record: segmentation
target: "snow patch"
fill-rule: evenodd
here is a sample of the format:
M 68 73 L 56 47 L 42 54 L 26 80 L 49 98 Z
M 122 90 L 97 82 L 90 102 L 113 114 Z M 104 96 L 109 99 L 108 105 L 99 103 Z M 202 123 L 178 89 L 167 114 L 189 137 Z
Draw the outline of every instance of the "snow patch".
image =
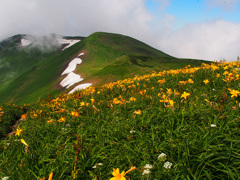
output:
M 76 69 L 77 65 L 82 63 L 82 60 L 78 57 L 80 56 L 84 54 L 85 53 L 81 53 L 80 55 L 79 53 L 79 56 L 71 61 L 68 65 L 68 66 L 65 70 L 61 75 L 67 74 L 74 71 Z
M 70 72 L 60 83 L 61 86 L 64 87 L 68 88 L 78 82 L 82 81 L 84 79 L 82 78 L 81 77 L 81 76 L 72 72 Z
M 25 39 L 21 39 L 21 46 L 27 46 L 31 44 L 32 42 L 32 41 Z
M 68 94 L 70 94 L 78 90 L 86 89 L 86 88 L 91 86 L 93 84 L 91 83 L 83 83 L 85 84 L 81 84 L 72 89 Z
M 73 72 L 76 69 L 77 65 L 82 63 L 82 61 L 79 57 L 83 55 L 85 53 L 80 53 L 77 58 L 74 58 L 68 65 L 68 66 L 61 75 L 63 75 L 67 74 L 67 75 L 60 83 L 61 86 L 64 87 L 68 88 L 77 83 L 83 80 L 80 75 Z M 72 89 L 69 93 L 69 94 L 75 92 L 73 91 L 84 89 L 92 85 L 92 83 L 84 83 L 86 84 L 81 84 Z
M 57 39 L 60 45 L 61 44 L 69 44 L 67 46 L 62 49 L 62 51 L 77 43 L 81 41 L 80 40 L 70 39 Z

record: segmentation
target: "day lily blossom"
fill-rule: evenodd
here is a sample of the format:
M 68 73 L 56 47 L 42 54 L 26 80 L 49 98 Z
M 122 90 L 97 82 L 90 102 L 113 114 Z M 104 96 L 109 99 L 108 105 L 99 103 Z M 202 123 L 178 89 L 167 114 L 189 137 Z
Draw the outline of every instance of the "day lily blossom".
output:
M 203 82 L 206 84 L 210 83 L 209 82 L 208 78 L 207 80 L 206 78 Z
M 27 115 L 26 114 L 22 114 L 21 117 L 22 120 L 26 119 Z
M 189 95 L 190 97 L 190 93 L 185 92 L 181 95 L 182 96 L 180 97 L 186 99 Z
M 134 114 L 141 115 L 141 110 L 140 109 L 133 112 Z
M 29 146 L 22 138 L 21 141 L 25 146 L 29 147 Z
M 237 97 L 240 93 L 240 91 L 236 90 L 232 90 L 229 88 L 228 87 L 229 92 L 230 90 L 231 98 Z
M 115 177 L 113 177 L 109 180 L 126 180 L 125 175 L 131 171 L 136 169 L 137 168 L 132 166 L 125 174 L 125 171 L 122 171 L 120 174 L 119 168 L 115 169 L 113 167 L 113 173 L 111 174 Z
M 53 172 L 51 172 L 49 176 L 48 180 L 52 180 L 53 174 Z
M 63 117 L 62 117 L 57 121 L 60 122 L 65 122 L 65 118 Z
M 16 130 L 17 131 L 13 133 L 15 133 L 15 136 L 19 136 L 22 131 L 23 133 L 23 130 L 22 129 L 18 127 Z

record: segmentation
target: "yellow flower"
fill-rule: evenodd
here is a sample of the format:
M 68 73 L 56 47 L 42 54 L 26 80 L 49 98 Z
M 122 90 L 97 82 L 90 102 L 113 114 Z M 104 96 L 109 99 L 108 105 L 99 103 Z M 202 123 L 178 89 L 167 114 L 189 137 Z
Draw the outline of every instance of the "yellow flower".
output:
M 136 101 L 136 98 L 132 97 L 131 96 L 130 101 Z
M 95 99 L 91 98 L 90 100 L 93 104 L 95 101 Z
M 231 98 L 237 97 L 240 93 L 240 91 L 236 90 L 231 90 L 229 87 L 228 89 L 230 92 L 231 95 L 232 93 Z
M 29 147 L 27 143 L 22 139 L 21 138 L 21 142 L 28 147 Z
M 190 83 L 191 84 L 195 82 L 192 80 L 192 79 L 188 79 L 188 83 Z
M 171 95 L 173 92 L 171 88 L 166 88 L 167 90 L 167 94 Z
M 124 178 L 125 174 L 125 171 L 122 171 L 122 173 L 120 175 L 119 168 L 116 169 L 116 171 L 113 167 L 113 173 L 111 174 L 115 177 L 113 177 L 109 180 L 126 180 L 125 176 Z
M 133 112 L 134 114 L 141 115 L 141 110 L 140 109 Z
M 80 106 L 85 106 L 85 102 L 80 102 Z
M 52 123 L 56 120 L 50 119 L 52 120 L 47 121 L 47 123 Z
M 163 80 L 158 80 L 159 83 L 162 84 L 166 82 L 165 79 L 161 79 Z
M 76 117 L 80 117 L 79 113 L 77 112 L 70 111 L 72 112 L 69 114 Z
M 214 65 L 213 64 L 212 68 L 214 71 L 218 69 L 219 69 L 219 67 Z
M 169 100 L 170 107 L 173 107 L 175 102 L 173 100 Z
M 113 99 L 113 104 L 122 104 L 122 102 L 116 98 Z
M 37 114 L 36 115 L 35 111 L 33 115 L 31 115 L 31 118 L 37 118 Z
M 49 176 L 48 180 L 52 180 L 53 174 L 53 172 L 51 172 Z
M 115 169 L 113 167 L 113 173 L 111 174 L 115 177 L 113 177 L 109 180 L 126 180 L 125 175 L 131 171 L 136 169 L 137 168 L 132 166 L 125 174 L 125 171 L 122 171 L 122 173 L 120 173 L 119 168 Z
M 186 99 L 190 94 L 190 93 L 185 92 L 181 95 L 181 99 L 182 98 Z
M 189 81 L 179 81 L 179 84 L 184 84 L 184 85 Z
M 60 122 L 65 122 L 65 118 L 63 117 L 62 117 L 57 121 Z
M 22 131 L 23 133 L 23 130 L 18 127 L 16 130 L 16 132 L 14 132 L 16 137 L 16 135 L 19 136 Z
M 207 79 L 203 81 L 206 85 L 207 84 L 209 83 L 209 80 Z
M 26 114 L 22 114 L 24 115 L 21 115 L 21 119 L 23 120 L 26 119 L 27 115 Z
M 179 96 L 180 94 L 178 91 L 174 90 L 174 94 L 175 96 Z

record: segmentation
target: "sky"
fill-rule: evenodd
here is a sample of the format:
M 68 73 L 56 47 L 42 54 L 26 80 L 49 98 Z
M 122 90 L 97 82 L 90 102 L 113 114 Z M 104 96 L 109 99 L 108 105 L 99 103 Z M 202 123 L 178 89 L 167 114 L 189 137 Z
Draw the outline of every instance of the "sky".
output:
M 0 0 L 0 40 L 17 34 L 46 35 L 53 33 L 62 35 L 79 36 L 88 36 L 95 32 L 108 32 L 121 34 L 130 36 L 164 52 L 175 57 L 184 58 L 202 59 L 211 61 L 225 59 L 228 61 L 236 60 L 240 53 L 240 0 Z

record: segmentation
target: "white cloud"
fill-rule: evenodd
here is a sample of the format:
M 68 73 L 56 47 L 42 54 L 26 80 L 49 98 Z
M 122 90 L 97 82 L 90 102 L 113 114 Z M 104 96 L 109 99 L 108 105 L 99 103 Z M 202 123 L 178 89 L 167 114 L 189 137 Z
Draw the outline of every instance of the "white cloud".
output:
M 0 39 L 20 33 L 35 34 L 39 35 L 51 33 L 57 33 L 63 35 L 78 35 L 86 36 L 97 31 L 102 31 L 125 34 L 136 37 L 136 38 L 143 37 L 142 39 L 148 39 L 148 34 L 152 33 L 149 24 L 153 17 L 145 6 L 145 0 L 67 0 L 7 0 L 1 1 L 0 8 L 0 20 L 1 28 Z
M 158 44 L 158 48 L 172 55 L 177 57 L 202 59 L 211 60 L 220 60 L 224 58 L 229 61 L 236 60 L 240 53 L 239 48 L 240 50 L 240 24 L 228 22 L 221 20 L 218 20 L 199 24 L 195 24 L 187 25 L 180 30 L 173 32 L 169 32 L 168 36 L 162 37 Z
M 219 60 L 223 58 L 230 60 L 235 59 L 239 55 L 240 43 L 240 24 L 227 22 L 222 20 L 217 20 L 209 22 L 205 22 L 200 24 L 191 24 L 185 25 L 181 30 L 174 30 L 175 17 L 164 12 L 165 8 L 170 5 L 171 1 L 167 0 L 154 0 L 159 7 L 156 15 L 149 11 L 145 6 L 146 0 L 2 0 L 0 3 L 0 21 L 1 27 L 0 36 L 0 40 L 13 35 L 22 33 L 34 35 L 45 35 L 51 33 L 56 33 L 62 35 L 72 35 L 87 36 L 95 32 L 100 31 L 124 34 L 140 40 L 173 56 L 185 58 L 193 58 L 213 60 L 215 59 Z M 219 7 L 228 9 L 234 7 L 239 0 L 206 0 L 209 6 L 214 7 Z

